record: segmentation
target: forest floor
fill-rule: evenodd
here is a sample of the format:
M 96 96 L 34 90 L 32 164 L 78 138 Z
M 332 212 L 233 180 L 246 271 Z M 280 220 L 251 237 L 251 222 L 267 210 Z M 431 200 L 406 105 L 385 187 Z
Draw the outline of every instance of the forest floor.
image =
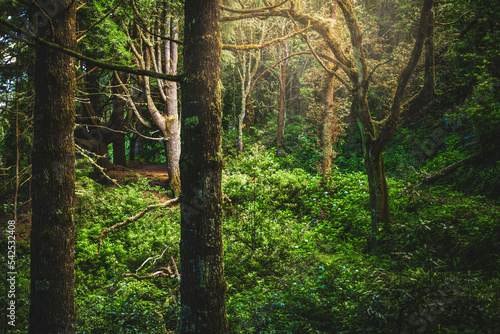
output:
M 107 175 L 116 180 L 119 183 L 136 182 L 139 175 L 150 180 L 152 185 L 158 185 L 163 186 L 167 184 L 168 179 L 167 164 L 165 163 L 149 164 L 136 161 L 130 161 L 127 167 L 120 166 L 116 165 L 112 165 L 112 167 L 106 170 Z
M 110 177 L 116 180 L 118 184 L 134 183 L 141 177 L 148 179 L 152 186 L 166 186 L 168 181 L 167 163 L 150 164 L 137 161 L 130 161 L 127 167 L 116 165 L 114 165 L 110 168 L 106 169 L 106 174 Z M 16 231 L 18 235 L 17 241 L 22 245 L 29 245 L 30 240 L 31 220 L 31 200 L 20 205 L 18 211 L 18 218 L 16 224 Z M 0 229 L 4 230 L 6 228 L 8 219 L 12 219 L 13 218 L 2 214 L 0 217 Z M 91 177 L 96 181 L 102 181 L 105 177 L 100 171 Z M 158 199 L 162 201 L 167 199 L 166 197 Z

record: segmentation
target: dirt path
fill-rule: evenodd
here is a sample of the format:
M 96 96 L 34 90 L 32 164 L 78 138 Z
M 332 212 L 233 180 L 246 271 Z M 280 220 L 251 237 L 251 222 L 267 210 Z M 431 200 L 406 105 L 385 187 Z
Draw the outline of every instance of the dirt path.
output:
M 136 182 L 139 175 L 148 179 L 151 181 L 151 185 L 166 185 L 168 180 L 167 163 L 153 164 L 145 164 L 138 162 L 133 161 L 128 163 L 127 167 L 118 166 L 114 165 L 112 170 L 108 170 L 106 173 L 111 177 L 115 179 L 120 183 L 127 182 Z

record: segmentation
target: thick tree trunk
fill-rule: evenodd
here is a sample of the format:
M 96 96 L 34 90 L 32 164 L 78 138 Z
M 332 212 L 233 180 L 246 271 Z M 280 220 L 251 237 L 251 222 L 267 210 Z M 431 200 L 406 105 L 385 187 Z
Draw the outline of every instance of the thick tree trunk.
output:
M 29 320 L 29 333 L 75 333 L 74 272 L 74 253 L 75 233 L 74 229 L 75 157 L 74 149 L 75 97 L 76 84 L 74 68 L 75 64 L 74 59 L 47 47 L 37 44 L 36 49 L 36 67 L 35 82 L 36 92 L 34 122 L 33 173 L 32 226 L 31 237 L 31 298 Z M 38 32 L 39 36 L 46 40 L 57 43 L 69 49 L 74 49 L 76 45 L 75 31 L 76 17 L 76 2 L 59 0 L 46 2 L 46 13 L 52 17 L 47 24 L 39 27 Z
M 120 132 L 111 132 L 108 136 L 112 137 L 113 151 L 113 163 L 116 165 L 126 166 L 127 162 L 126 161 L 125 134 Z M 124 116 L 125 112 L 125 108 L 126 102 L 122 99 L 116 96 L 113 102 L 113 109 L 108 126 L 109 127 L 115 130 L 122 131 L 124 126 L 125 120 Z
M 335 122 L 334 115 L 334 96 L 333 98 L 335 79 L 332 73 L 327 73 L 325 77 L 323 93 L 323 109 L 321 115 L 321 150 L 322 154 L 321 167 L 321 171 L 324 176 L 329 176 L 332 165 L 333 153 L 332 144 L 333 146 L 333 138 Z
M 221 91 L 219 71 L 221 52 L 221 41 L 219 21 L 220 0 L 186 0 L 185 7 L 184 69 L 186 76 L 182 89 L 182 132 L 183 136 L 181 162 L 181 182 L 182 188 L 180 253 L 181 257 L 181 304 L 179 333 L 223 334 L 228 332 L 225 295 L 226 287 L 223 264 L 222 219 L 222 197 L 221 178 L 222 166 L 221 133 L 222 118 Z
M 371 230 L 369 249 L 372 251 L 377 247 L 377 239 L 379 231 L 379 228 L 387 228 L 392 222 L 389 205 L 389 199 L 388 188 L 385 175 L 385 171 L 383 159 L 382 147 L 376 142 L 365 139 L 363 144 L 364 154 L 364 162 L 368 178 L 370 198 Z
M 127 158 L 125 146 L 125 133 L 117 133 L 115 132 L 111 134 L 114 138 L 113 139 L 113 164 L 127 167 Z M 116 125 L 120 131 L 125 120 L 122 115 L 125 113 L 125 101 L 119 98 L 118 98 L 113 101 L 113 113 L 111 116 L 111 125 Z
M 118 165 L 126 167 L 127 164 L 126 159 L 125 137 L 125 135 L 124 134 L 120 134 L 117 139 L 113 142 L 113 164 Z

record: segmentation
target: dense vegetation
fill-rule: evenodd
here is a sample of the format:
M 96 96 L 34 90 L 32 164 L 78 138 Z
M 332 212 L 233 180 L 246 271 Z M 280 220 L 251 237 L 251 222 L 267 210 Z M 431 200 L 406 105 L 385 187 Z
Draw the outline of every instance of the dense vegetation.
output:
M 366 178 L 363 173 L 334 171 L 329 182 L 300 168 L 287 169 L 263 147 L 254 146 L 245 157 L 227 159 L 223 179 L 225 193 L 232 200 L 224 205 L 225 265 L 228 284 L 228 313 L 232 333 L 397 333 L 406 332 L 461 333 L 494 332 L 500 320 L 498 259 L 500 210 L 497 203 L 482 196 L 467 196 L 443 186 L 414 190 L 412 182 L 390 179 L 390 185 L 395 224 L 391 229 L 382 231 L 382 242 L 376 254 L 366 253 L 369 214 Z M 104 239 L 101 253 L 97 256 L 97 238 L 104 229 L 135 214 L 164 197 L 165 191 L 144 178 L 118 186 L 98 184 L 87 176 L 89 166 L 81 162 L 78 168 L 77 199 L 76 288 L 78 333 L 169 333 L 176 328 L 179 309 L 178 279 L 174 265 L 178 265 L 179 212 L 177 208 L 160 209 L 148 213 L 139 221 L 110 233 Z M 122 275 L 129 273 L 145 276 L 168 266 L 175 276 L 140 280 Z M 24 302 L 28 303 L 26 290 L 27 268 L 25 259 L 19 288 Z M 21 259 L 27 256 L 28 244 L 19 250 Z M 27 308 L 22 308 L 20 319 L 25 319 Z
M 385 175 L 388 187 L 391 222 L 378 225 L 377 248 L 372 249 L 373 231 L 369 181 L 364 160 L 364 136 L 352 107 L 352 92 L 338 82 L 333 93 L 334 118 L 329 119 L 331 166 L 325 171 L 325 68 L 338 71 L 332 64 L 320 64 L 310 50 L 331 51 L 319 32 L 309 29 L 301 41 L 294 27 L 301 23 L 299 15 L 287 17 L 277 12 L 267 17 L 222 22 L 223 49 L 221 67 L 222 92 L 223 208 L 224 269 L 227 283 L 227 315 L 231 333 L 490 333 L 500 332 L 500 170 L 499 166 L 500 100 L 499 5 L 486 1 L 435 1 L 435 94 L 410 114 L 403 114 L 384 150 Z M 77 145 L 75 212 L 75 292 L 77 333 L 175 333 L 180 318 L 181 211 L 178 205 L 149 209 L 141 218 L 115 229 L 99 237 L 105 229 L 130 219 L 150 206 L 175 196 L 179 189 L 166 182 L 115 165 L 148 165 L 172 161 L 168 148 L 158 139 L 170 129 L 154 123 L 164 104 L 160 92 L 165 82 L 152 80 L 148 94 L 144 77 L 133 74 L 120 76 L 106 69 L 93 69 L 92 62 L 78 61 L 77 122 L 75 134 Z M 7 327 L 2 319 L 0 332 L 27 333 L 30 301 L 31 153 L 33 145 L 33 49 L 2 33 L 0 50 L 3 57 L 0 78 L 5 93 L 0 106 L 1 227 L 11 217 L 17 217 L 16 328 Z M 421 2 L 354 1 L 356 15 L 363 29 L 364 49 L 373 74 L 366 99 L 372 118 L 381 119 L 388 115 L 398 76 L 412 50 Z M 132 51 L 147 55 L 147 38 L 163 46 L 155 34 L 145 29 L 141 40 L 138 27 L 125 29 L 139 12 L 160 32 L 182 40 L 182 3 L 167 1 L 169 10 L 150 0 L 133 7 L 95 2 L 80 9 L 77 17 L 82 29 L 93 27 L 95 17 L 114 13 L 79 43 L 78 50 L 99 59 L 116 59 L 116 63 L 140 66 Z M 333 4 L 322 1 L 295 1 L 296 10 L 331 20 Z M 421 58 L 403 95 L 416 97 L 427 79 L 425 56 Z M 351 58 L 348 30 L 339 9 L 335 30 L 347 55 Z M 11 19 L 21 21 L 27 13 L 4 1 Z M 248 51 L 237 50 L 238 44 L 255 45 L 281 38 L 280 42 Z M 7 286 L 3 279 L 0 300 L 4 320 Z M 169 18 L 170 29 L 151 23 L 163 15 Z M 119 143 L 115 134 L 93 129 L 110 127 L 124 134 Z M 117 171 L 124 173 L 116 182 L 103 175 Z M 132 107 L 141 114 L 150 129 L 133 116 Z M 119 127 L 112 116 L 121 110 L 122 122 Z M 183 126 L 194 126 L 200 121 L 193 116 Z M 238 3 L 229 0 L 222 5 L 239 9 Z M 269 4 L 257 2 L 247 4 L 246 9 Z M 7 249 L 7 239 L 1 234 L 1 248 Z M 6 267 L 7 255 L 2 251 L 0 259 Z M 117 107 L 119 99 L 127 101 L 127 106 Z M 100 139 L 94 148 L 90 138 Z M 295 52 L 302 54 L 282 60 Z

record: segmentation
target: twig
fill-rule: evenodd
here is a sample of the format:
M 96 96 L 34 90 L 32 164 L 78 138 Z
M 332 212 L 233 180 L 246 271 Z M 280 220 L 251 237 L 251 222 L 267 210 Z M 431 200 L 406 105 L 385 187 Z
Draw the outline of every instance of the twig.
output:
M 114 179 L 113 179 L 106 174 L 103 167 L 99 166 L 93 159 L 86 154 L 85 155 L 84 149 L 83 149 L 77 145 L 75 145 L 75 147 L 79 154 L 80 154 L 89 160 L 94 166 L 98 168 L 103 175 L 117 186 L 120 187 L 122 186 Z
M 172 263 L 174 268 L 176 277 L 178 277 L 179 281 L 181 278 L 181 277 L 178 270 L 176 263 L 172 255 L 171 257 Z
M 170 244 L 170 246 L 165 248 L 160 255 L 155 255 L 157 256 L 150 257 L 144 261 L 140 267 L 136 269 L 136 275 L 140 269 L 142 269 L 145 264 L 150 260 L 154 259 L 153 265 L 157 262 L 155 261 L 163 257 L 164 253 L 172 246 Z
M 126 128 L 132 131 L 134 133 L 144 138 L 150 140 L 161 141 L 168 140 L 164 137 L 152 137 L 146 136 L 142 134 L 132 126 L 129 127 L 131 128 Z
M 116 229 L 138 220 L 148 212 L 154 209 L 170 206 L 178 203 L 179 198 L 174 198 L 160 204 L 149 205 L 148 207 L 139 213 L 132 217 L 128 218 L 124 221 L 116 224 L 102 231 L 98 239 L 98 251 L 94 254 L 96 255 L 100 254 L 101 247 L 102 241 L 106 234 Z

